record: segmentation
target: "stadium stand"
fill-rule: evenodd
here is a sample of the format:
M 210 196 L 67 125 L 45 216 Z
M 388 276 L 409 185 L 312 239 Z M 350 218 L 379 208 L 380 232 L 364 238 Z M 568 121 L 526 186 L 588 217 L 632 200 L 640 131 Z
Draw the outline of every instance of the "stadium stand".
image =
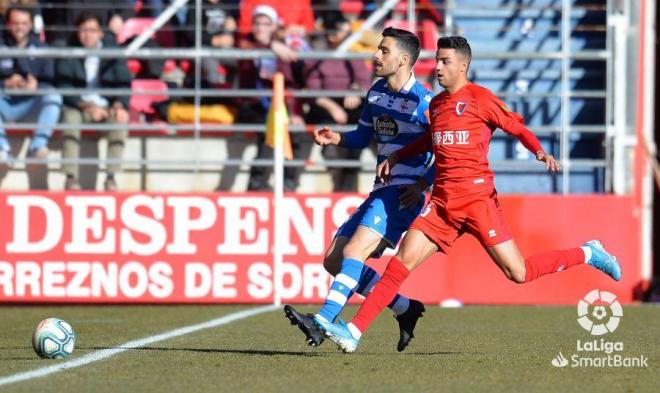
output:
M 433 78 L 435 41 L 442 34 L 462 34 L 469 39 L 476 55 L 471 68 L 471 79 L 497 92 L 512 109 L 521 113 L 528 124 L 540 137 L 544 147 L 559 157 L 571 160 L 569 192 L 604 192 L 609 190 L 608 169 L 609 143 L 605 136 L 606 96 L 606 58 L 597 54 L 606 49 L 606 9 L 604 0 L 576 0 L 571 2 L 570 25 L 569 77 L 568 136 L 562 132 L 562 18 L 561 1 L 541 0 L 529 4 L 509 1 L 466 0 L 458 2 L 416 2 L 416 29 L 426 54 L 415 67 L 419 78 L 438 90 Z M 249 158 L 254 151 L 254 140 L 249 133 L 263 132 L 263 128 L 238 115 L 240 122 L 233 125 L 166 124 L 167 117 L 158 111 L 158 103 L 199 92 L 200 98 L 221 97 L 230 100 L 263 94 L 255 91 L 238 89 L 236 85 L 199 89 L 195 77 L 195 55 L 177 55 L 175 45 L 186 51 L 194 47 L 192 25 L 194 7 L 189 5 L 175 12 L 154 37 L 159 46 L 146 48 L 156 55 L 144 57 L 129 56 L 129 68 L 136 77 L 130 91 L 116 94 L 131 94 L 131 137 L 127 145 L 127 160 L 140 163 L 137 176 L 150 176 L 160 169 L 150 166 L 144 147 L 147 138 L 162 140 L 153 142 L 164 151 L 176 148 L 195 158 L 186 162 L 204 160 L 228 163 L 212 168 L 193 168 L 175 164 L 183 177 L 189 168 L 217 173 L 238 169 L 246 178 L 250 164 L 268 166 L 271 161 Z M 491 145 L 491 159 L 498 174 L 498 189 L 502 192 L 563 192 L 564 184 L 562 177 L 545 174 L 513 138 L 497 131 Z M 362 167 L 359 190 L 367 190 L 372 179 L 373 153 L 363 153 L 360 160 L 323 160 L 319 151 L 313 150 L 308 160 L 303 156 L 287 164 L 304 168 L 298 191 L 326 191 L 331 183 L 325 171 L 327 167 Z M 159 14 L 144 1 L 136 9 L 122 10 L 107 2 L 93 2 L 95 7 L 113 17 L 121 14 L 123 22 L 117 34 L 117 42 L 125 45 L 159 20 Z M 319 18 L 333 6 L 358 25 L 375 10 L 373 2 L 351 1 L 326 3 L 313 9 L 318 23 L 312 27 L 307 16 L 300 19 L 310 42 L 323 35 Z M 407 28 L 407 2 L 401 1 L 375 26 L 374 31 L 390 25 Z M 142 79 L 144 59 L 164 62 L 161 79 Z M 220 151 L 210 157 L 201 157 L 184 146 L 196 146 L 201 135 L 218 137 L 203 143 Z M 219 5 L 226 6 L 225 14 L 239 16 L 240 1 L 221 2 L 210 0 L 205 5 L 204 12 Z M 24 188 L 26 183 L 13 172 L 3 180 L 2 188 Z M 164 75 L 172 72 L 187 76 L 185 94 L 180 90 L 184 77 L 170 79 Z M 308 132 L 315 124 L 291 127 L 292 132 Z M 51 169 L 58 166 L 57 149 L 49 157 Z M 299 15 L 307 15 L 309 2 L 301 0 Z M 241 52 L 234 51 L 230 59 L 253 59 L 254 53 L 242 58 Z M 243 190 L 246 183 L 240 181 L 228 188 L 238 191 Z M 127 182 L 143 188 L 151 182 L 143 180 Z M 290 96 L 305 95 L 305 90 L 290 89 Z M 169 157 L 149 154 L 150 159 L 169 159 Z M 14 169 L 21 169 L 23 160 L 19 158 Z M 52 33 L 46 25 L 46 36 L 62 36 Z M 200 189 L 214 189 L 207 181 Z M 260 5 L 259 1 L 249 1 L 251 7 Z M 203 16 L 212 22 L 213 12 Z M 289 51 L 277 56 L 292 56 Z M 240 22 L 246 24 L 244 11 Z M 362 56 L 368 63 L 369 53 Z M 44 11 L 50 6 L 42 4 Z

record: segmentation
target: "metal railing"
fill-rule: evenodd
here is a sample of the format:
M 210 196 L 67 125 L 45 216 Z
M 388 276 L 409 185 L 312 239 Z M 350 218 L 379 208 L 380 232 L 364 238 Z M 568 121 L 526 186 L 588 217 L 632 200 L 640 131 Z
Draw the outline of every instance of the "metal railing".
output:
M 214 49 L 202 47 L 200 41 L 200 8 L 197 7 L 196 43 L 195 48 L 168 48 L 150 49 L 142 48 L 131 51 L 125 48 L 89 50 L 82 48 L 32 48 L 28 49 L 0 48 L 0 58 L 12 57 L 81 58 L 92 55 L 102 58 L 165 59 L 186 59 L 194 61 L 196 88 L 171 88 L 166 91 L 133 91 L 129 89 L 96 89 L 98 94 L 110 96 L 121 96 L 165 94 L 170 97 L 193 96 L 198 107 L 202 97 L 226 97 L 235 98 L 272 96 L 272 91 L 248 89 L 202 89 L 198 86 L 201 79 L 199 66 L 201 58 L 215 58 L 227 60 L 250 60 L 260 58 L 275 58 L 274 54 L 267 50 Z M 562 29 L 562 50 L 547 52 L 477 52 L 473 54 L 473 59 L 514 60 L 561 60 L 563 65 L 561 75 L 561 92 L 538 93 L 494 92 L 502 98 L 560 98 L 562 114 L 567 113 L 570 98 L 590 98 L 605 99 L 609 108 L 611 100 L 611 88 L 609 78 L 606 90 L 572 90 L 568 82 L 570 69 L 567 65 L 570 60 L 588 60 L 605 61 L 609 66 L 612 61 L 612 50 L 585 50 L 568 52 L 566 40 L 570 33 Z M 199 141 L 203 133 L 208 134 L 231 131 L 236 133 L 263 132 L 266 127 L 262 124 L 235 124 L 227 125 L 199 123 L 199 111 L 196 111 L 196 121 L 191 124 L 156 124 L 130 123 L 129 128 L 140 132 L 153 131 L 154 136 L 171 135 L 177 135 L 179 131 L 192 131 L 194 140 Z M 578 126 L 569 123 L 564 114 L 560 126 L 532 127 L 536 132 L 561 134 L 561 157 L 565 167 L 564 192 L 568 192 L 569 168 L 574 167 L 602 167 L 608 174 L 612 166 L 604 160 L 573 160 L 568 156 L 567 149 L 570 132 L 591 133 L 605 133 L 608 126 L 599 124 Z M 272 160 L 241 160 L 231 159 L 207 161 L 196 159 L 169 163 L 173 166 L 196 171 L 208 166 L 241 166 L 246 165 L 269 166 Z M 297 54 L 300 59 L 371 59 L 370 53 L 313 50 Z M 287 94 L 299 98 L 363 96 L 365 92 L 352 90 L 292 90 Z M 312 167 L 317 166 L 336 166 L 373 168 L 373 163 L 347 162 L 340 160 L 327 160 L 319 162 L 292 160 L 286 166 Z M 80 129 L 102 132 L 126 126 L 111 124 L 69 124 L 59 123 L 56 129 Z M 524 161 L 493 162 L 494 169 L 503 168 L 507 170 L 533 170 L 533 166 Z M 137 160 L 123 160 L 122 164 L 155 167 L 168 164 L 155 160 L 143 159 Z M 33 91 L 3 90 L 6 95 L 36 95 L 53 93 L 49 88 Z M 56 91 L 64 96 L 85 94 L 88 89 L 61 88 Z M 5 125 L 6 129 L 23 130 L 35 129 L 34 123 L 14 123 Z M 82 158 L 74 161 L 82 165 L 103 165 L 109 161 Z M 565 19 L 569 17 L 571 2 L 564 0 L 562 9 L 564 16 L 562 26 L 568 26 Z M 448 1 L 445 9 L 447 21 L 452 21 L 451 12 L 457 8 L 456 2 Z M 292 132 L 309 132 L 313 125 L 289 127 Z M 422 51 L 420 59 L 433 59 L 436 54 L 432 51 Z M 17 163 L 54 162 L 24 158 Z M 351 130 L 353 126 L 335 126 L 335 130 L 344 131 Z M 606 157 L 612 156 L 608 150 Z

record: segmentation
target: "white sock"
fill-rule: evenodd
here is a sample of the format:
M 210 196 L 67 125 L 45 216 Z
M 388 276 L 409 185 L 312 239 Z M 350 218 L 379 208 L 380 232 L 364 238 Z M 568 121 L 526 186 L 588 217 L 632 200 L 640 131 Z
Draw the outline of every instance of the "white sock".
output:
M 359 340 L 361 337 L 362 333 L 354 324 L 350 323 L 347 326 L 349 330 L 353 337 Z
M 585 255 L 585 263 L 589 263 L 592 257 L 592 251 L 591 247 L 586 246 L 582 246 L 581 248 L 583 251 Z
M 322 321 L 323 322 L 329 322 L 326 318 L 319 314 L 316 314 L 315 317 L 316 318 Z

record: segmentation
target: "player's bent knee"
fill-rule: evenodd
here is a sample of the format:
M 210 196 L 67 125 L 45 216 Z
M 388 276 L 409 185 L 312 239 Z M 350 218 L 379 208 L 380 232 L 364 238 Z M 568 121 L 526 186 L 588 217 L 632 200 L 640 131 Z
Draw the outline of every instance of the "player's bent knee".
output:
M 524 268 L 520 269 L 521 268 L 518 268 L 510 270 L 507 273 L 508 278 L 512 281 L 516 283 L 521 284 L 526 282 L 526 272 Z
M 343 258 L 348 258 L 360 260 L 364 260 L 368 258 L 370 253 L 361 245 L 353 243 L 349 243 L 344 247 L 343 254 Z

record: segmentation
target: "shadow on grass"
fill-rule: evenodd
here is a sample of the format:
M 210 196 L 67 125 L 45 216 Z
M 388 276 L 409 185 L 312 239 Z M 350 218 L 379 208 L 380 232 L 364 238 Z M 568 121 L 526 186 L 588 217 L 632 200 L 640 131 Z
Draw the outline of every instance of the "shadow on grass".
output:
M 32 360 L 39 359 L 36 355 L 35 356 L 23 357 L 0 357 L 0 361 L 6 361 L 25 360 Z
M 266 356 L 300 356 L 315 357 L 333 355 L 335 354 L 345 355 L 339 351 L 330 353 L 326 352 L 314 352 L 288 351 L 248 349 L 229 349 L 207 348 L 182 348 L 160 347 L 141 347 L 137 348 L 131 348 L 131 350 L 140 351 L 167 351 L 186 352 L 209 353 L 221 353 Z M 403 352 L 398 355 L 430 356 L 447 355 L 462 355 L 462 352 L 449 352 L 440 351 L 436 352 Z M 385 353 L 360 352 L 349 355 L 351 356 L 370 355 L 394 355 L 390 352 Z M 113 347 L 79 347 L 79 349 L 96 350 L 113 349 Z
M 186 352 L 209 353 L 224 353 L 249 355 L 270 356 L 286 355 L 291 356 L 321 356 L 325 354 L 321 353 L 288 351 L 262 350 L 253 350 L 231 349 L 198 348 L 178 348 L 156 347 L 141 347 L 137 348 L 132 348 L 129 350 L 142 351 L 171 351 Z M 107 349 L 122 348 L 121 346 L 119 347 L 82 347 L 79 349 L 102 350 Z
M 33 350 L 31 346 L 25 346 L 23 347 L 0 347 L 0 350 L 27 350 L 33 354 L 35 355 L 34 356 L 19 356 L 7 357 L 0 355 L 0 361 L 24 360 L 32 360 L 36 358 L 38 358 L 34 352 L 32 352 Z M 4 353 L 6 354 L 4 355 L 10 355 L 8 354 Z

